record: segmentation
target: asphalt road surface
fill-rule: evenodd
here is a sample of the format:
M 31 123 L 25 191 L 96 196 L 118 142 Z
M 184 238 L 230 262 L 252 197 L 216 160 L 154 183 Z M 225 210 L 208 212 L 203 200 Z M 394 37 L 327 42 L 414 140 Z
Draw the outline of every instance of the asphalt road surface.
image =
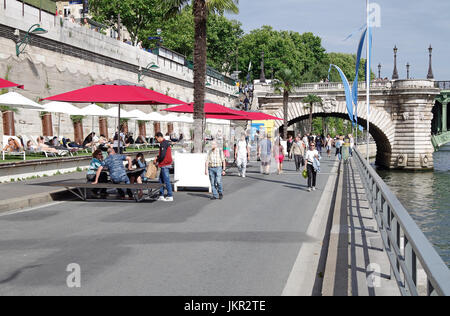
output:
M 250 168 L 247 179 L 239 178 L 235 168 L 224 179 L 224 200 L 211 201 L 207 192 L 177 192 L 173 203 L 155 202 L 137 204 L 132 202 L 87 202 L 71 201 L 52 204 L 36 209 L 0 216 L 0 295 L 185 295 L 252 296 L 281 295 L 303 242 L 312 241 L 306 232 L 319 201 L 334 162 L 323 158 L 322 173 L 318 178 L 318 190 L 310 193 L 306 191 L 306 182 L 299 173 L 295 173 L 293 163 L 287 161 L 284 174 L 265 176 L 258 173 L 258 168 Z

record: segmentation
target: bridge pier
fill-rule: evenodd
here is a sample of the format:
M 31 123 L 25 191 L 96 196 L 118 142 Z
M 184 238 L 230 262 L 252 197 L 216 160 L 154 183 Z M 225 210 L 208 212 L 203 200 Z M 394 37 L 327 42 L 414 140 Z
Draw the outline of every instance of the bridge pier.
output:
M 431 122 L 433 118 L 433 109 L 435 97 L 439 92 L 434 86 L 434 82 L 427 80 L 400 80 L 394 81 L 391 91 L 393 112 L 392 113 L 392 119 L 395 125 L 395 139 L 392 148 L 391 167 L 399 169 L 421 170 L 434 168 L 433 159 L 434 148 L 431 139 Z

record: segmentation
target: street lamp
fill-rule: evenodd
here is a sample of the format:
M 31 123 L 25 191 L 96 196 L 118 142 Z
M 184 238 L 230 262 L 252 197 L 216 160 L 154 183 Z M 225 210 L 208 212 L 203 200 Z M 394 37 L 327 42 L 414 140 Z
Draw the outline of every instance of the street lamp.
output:
M 145 72 L 147 72 L 151 69 L 159 69 L 159 65 L 158 67 L 154 62 L 150 62 L 143 70 L 141 66 L 139 69 L 138 78 L 138 83 L 144 80 L 141 78 L 145 76 Z
M 407 78 L 409 81 L 410 77 L 410 66 L 409 61 L 406 65 L 407 71 Z
M 394 52 L 394 69 L 392 79 L 394 80 L 398 80 L 399 78 L 397 67 L 397 58 L 398 48 L 395 46 L 393 50 Z
M 40 27 L 40 24 L 33 24 L 29 29 L 22 40 L 19 40 L 16 45 L 16 56 L 19 57 L 19 55 L 23 52 L 30 41 L 30 34 L 37 35 L 45 34 L 49 32 L 48 31 Z
M 382 67 L 381 63 L 379 63 L 378 68 L 378 78 L 381 79 L 381 69 Z

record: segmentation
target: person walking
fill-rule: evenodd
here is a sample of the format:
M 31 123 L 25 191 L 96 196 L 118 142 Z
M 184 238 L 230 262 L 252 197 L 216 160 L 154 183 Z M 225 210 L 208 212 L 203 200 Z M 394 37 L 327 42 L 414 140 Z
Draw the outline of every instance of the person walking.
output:
M 300 137 L 297 136 L 292 146 L 291 151 L 294 158 L 297 173 L 300 169 L 300 167 L 304 166 L 304 161 L 303 157 L 305 152 L 304 145 L 300 138 Z
M 323 136 L 321 135 L 317 135 L 315 139 L 316 147 L 316 148 L 320 155 L 321 153 L 322 155 L 323 140 Z
M 170 181 L 170 171 L 169 169 L 173 163 L 171 146 L 169 141 L 165 139 L 164 135 L 159 131 L 155 136 L 156 140 L 160 145 L 159 153 L 154 162 L 155 165 L 160 168 L 160 172 L 159 183 L 164 185 L 160 190 L 160 195 L 158 200 L 165 202 L 173 202 L 173 196 L 172 185 Z M 167 190 L 167 197 L 164 197 L 165 189 Z
M 349 134 L 350 150 L 350 157 L 353 157 L 353 151 L 355 146 L 355 142 L 354 138 L 352 134 Z
M 336 155 L 337 155 L 339 160 L 343 159 L 342 158 L 342 146 L 344 142 L 343 141 L 343 137 L 339 136 L 338 136 L 336 141 L 335 143 L 336 151 Z
M 289 162 L 292 158 L 292 153 L 291 151 L 293 143 L 294 145 L 294 140 L 292 135 L 290 135 L 287 141 L 287 146 L 288 158 Z
M 311 141 L 309 149 L 306 153 L 305 156 L 306 163 L 305 168 L 306 171 L 307 169 L 308 177 L 308 191 L 311 192 L 311 190 L 315 191 L 316 189 L 317 171 L 317 165 L 315 169 L 315 166 L 320 158 L 318 151 L 315 148 L 315 143 Z
M 212 148 L 207 155 L 205 173 L 207 175 L 209 174 L 210 181 L 212 189 L 213 197 L 212 195 L 211 200 L 223 199 L 223 189 L 222 178 L 225 174 L 226 164 L 226 160 L 222 148 L 219 148 L 216 141 L 212 141 L 211 144 Z
M 238 142 L 236 146 L 235 155 L 235 159 L 239 173 L 239 176 L 245 178 L 246 176 L 246 170 L 248 159 L 250 155 L 250 146 L 247 142 L 245 138 L 245 135 L 243 134 Z
M 302 138 L 304 146 L 305 150 L 308 150 L 309 148 L 309 134 L 305 134 L 307 135 L 304 135 L 303 140 Z
M 285 157 L 284 152 L 284 148 L 282 144 L 281 143 L 281 138 L 278 138 L 280 139 L 276 142 L 278 143 L 275 149 L 276 149 L 275 155 L 277 159 L 278 165 L 278 175 L 282 174 L 283 172 L 283 164 Z
M 327 153 L 329 160 L 331 157 L 331 151 L 333 143 L 333 140 L 329 134 L 328 133 L 326 140 L 326 147 Z
M 272 144 L 270 140 L 267 136 L 267 134 L 264 134 L 263 138 L 260 142 L 258 157 L 259 155 L 261 162 L 261 173 L 264 174 L 268 175 L 270 173 L 271 157 L 272 148 Z

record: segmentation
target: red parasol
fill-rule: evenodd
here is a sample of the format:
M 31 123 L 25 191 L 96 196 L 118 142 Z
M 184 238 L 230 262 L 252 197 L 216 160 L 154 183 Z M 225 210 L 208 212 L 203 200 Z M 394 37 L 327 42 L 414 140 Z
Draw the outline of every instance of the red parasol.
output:
M 237 120 L 248 121 L 252 120 L 247 116 L 241 115 L 221 115 L 207 114 L 206 117 L 207 119 L 211 119 L 228 120 Z
M 147 89 L 143 87 L 132 85 L 106 85 L 96 85 L 49 97 L 44 99 L 45 100 L 78 103 L 97 103 L 120 104 L 185 104 L 185 102 L 179 100 L 165 95 L 152 90 Z
M 242 112 L 234 110 L 218 104 L 212 103 L 205 103 L 204 106 L 204 113 L 207 115 L 237 115 L 242 116 Z M 162 111 L 164 111 L 182 113 L 194 113 L 193 104 L 194 103 L 189 103 L 191 104 L 185 104 L 180 106 L 169 108 Z
M 249 120 L 255 121 L 270 120 L 282 120 L 284 119 L 280 118 L 270 115 L 260 112 L 246 112 L 242 111 L 243 114 L 249 118 Z
M 101 85 L 95 85 L 42 99 L 44 100 L 78 103 L 99 103 L 118 104 L 118 120 L 120 125 L 120 108 L 121 104 L 151 105 L 158 104 L 185 104 L 187 103 L 146 88 L 121 80 L 117 80 L 112 82 Z M 120 127 L 118 127 L 118 135 L 120 135 Z M 119 147 L 120 149 L 120 136 L 119 137 Z
M 22 89 L 24 89 L 24 86 L 22 85 L 17 84 L 4 79 L 1 79 L 0 77 L 0 87 L 1 89 L 6 88 L 11 88 L 16 87 Z

